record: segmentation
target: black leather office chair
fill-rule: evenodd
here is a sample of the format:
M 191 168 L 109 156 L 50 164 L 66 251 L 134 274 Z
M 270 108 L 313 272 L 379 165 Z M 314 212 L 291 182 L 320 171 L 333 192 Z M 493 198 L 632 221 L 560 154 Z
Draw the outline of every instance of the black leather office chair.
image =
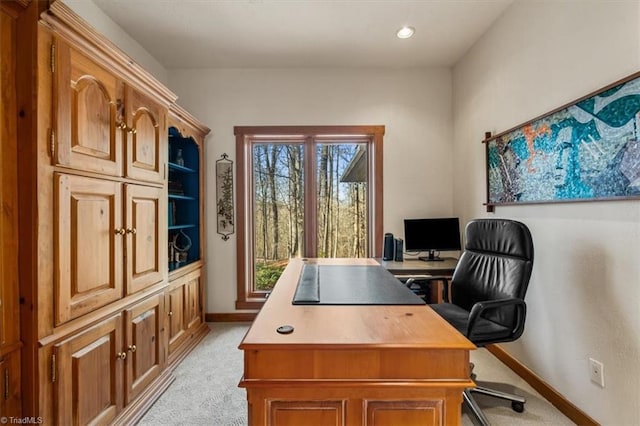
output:
M 481 347 L 489 344 L 512 341 L 518 339 L 524 331 L 526 311 L 525 296 L 533 266 L 534 250 L 530 231 L 524 224 L 516 221 L 500 219 L 476 219 L 467 224 L 465 234 L 465 249 L 459 260 L 451 280 L 451 299 L 449 303 L 445 285 L 444 303 L 429 305 L 439 314 L 477 346 Z M 490 424 L 472 397 L 473 392 L 510 400 L 515 411 L 520 412 L 524 410 L 525 399 L 517 395 L 513 395 L 482 387 L 466 389 L 462 398 L 482 425 Z

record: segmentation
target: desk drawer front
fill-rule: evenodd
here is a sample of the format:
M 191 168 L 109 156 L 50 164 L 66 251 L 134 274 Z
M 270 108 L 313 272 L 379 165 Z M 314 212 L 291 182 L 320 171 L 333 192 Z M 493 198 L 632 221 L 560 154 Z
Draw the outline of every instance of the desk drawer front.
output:
M 409 425 L 442 425 L 444 400 L 424 400 L 420 401 L 408 400 L 389 401 L 381 400 L 364 400 L 364 405 L 365 417 L 363 425 L 368 426 L 386 426 Z
M 388 349 L 383 351 L 373 349 L 369 350 L 245 350 L 245 379 L 372 379 L 377 380 L 398 379 L 469 380 L 468 371 L 469 355 L 467 351 L 457 350 L 430 350 Z
M 346 400 L 341 400 L 330 401 L 322 400 L 317 401 L 279 400 L 267 400 L 268 425 L 279 426 L 294 426 L 305 425 L 309 426 L 318 425 L 332 425 L 341 426 L 346 424 Z
M 309 383 L 292 383 L 288 386 L 260 384 L 247 387 L 248 395 L 250 426 L 387 426 L 431 426 L 460 423 L 460 407 L 462 400 L 462 389 L 443 386 L 384 385 L 350 386 L 345 383 L 338 383 L 316 386 Z

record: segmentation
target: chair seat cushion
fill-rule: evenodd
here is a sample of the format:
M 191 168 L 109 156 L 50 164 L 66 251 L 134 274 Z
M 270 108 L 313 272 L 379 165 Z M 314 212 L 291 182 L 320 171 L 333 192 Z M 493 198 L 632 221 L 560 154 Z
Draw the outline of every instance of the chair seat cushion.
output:
M 473 334 L 470 339 L 476 346 L 481 346 L 487 343 L 493 343 L 508 338 L 511 334 L 511 330 L 507 327 L 489 320 L 482 318 L 478 318 L 474 326 Z M 462 308 L 456 305 L 448 303 L 441 303 L 428 305 L 461 333 L 467 337 L 469 312 Z

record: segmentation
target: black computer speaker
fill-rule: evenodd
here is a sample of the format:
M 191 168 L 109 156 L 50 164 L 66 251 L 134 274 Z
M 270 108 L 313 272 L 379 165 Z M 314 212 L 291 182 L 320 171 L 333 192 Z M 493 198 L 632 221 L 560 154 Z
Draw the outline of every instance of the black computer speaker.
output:
M 395 240 L 394 255 L 394 260 L 400 262 L 404 261 L 403 260 L 403 250 L 404 248 L 403 239 L 399 238 Z
M 387 261 L 388 260 L 393 260 L 394 258 L 395 243 L 393 234 L 391 233 L 386 233 L 384 238 L 383 255 L 383 260 Z

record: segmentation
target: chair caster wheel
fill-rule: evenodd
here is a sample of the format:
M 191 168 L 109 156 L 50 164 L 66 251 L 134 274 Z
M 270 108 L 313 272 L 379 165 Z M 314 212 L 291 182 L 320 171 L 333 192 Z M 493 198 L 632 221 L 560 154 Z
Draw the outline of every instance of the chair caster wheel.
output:
M 511 405 L 512 409 L 516 412 L 521 413 L 524 411 L 524 403 L 514 401 Z

